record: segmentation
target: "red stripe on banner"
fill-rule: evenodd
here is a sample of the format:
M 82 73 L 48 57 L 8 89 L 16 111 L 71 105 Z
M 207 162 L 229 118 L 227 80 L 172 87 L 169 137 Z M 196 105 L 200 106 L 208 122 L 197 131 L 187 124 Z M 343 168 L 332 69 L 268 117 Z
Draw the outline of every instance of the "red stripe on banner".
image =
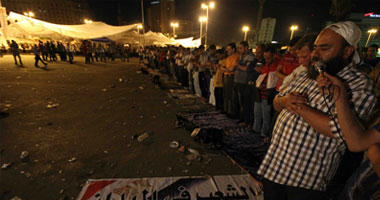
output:
M 85 193 L 81 199 L 82 200 L 88 200 L 90 198 L 100 190 L 109 185 L 115 182 L 116 181 L 110 180 L 108 181 L 98 181 L 90 183 L 90 184 L 87 188 L 86 192 Z

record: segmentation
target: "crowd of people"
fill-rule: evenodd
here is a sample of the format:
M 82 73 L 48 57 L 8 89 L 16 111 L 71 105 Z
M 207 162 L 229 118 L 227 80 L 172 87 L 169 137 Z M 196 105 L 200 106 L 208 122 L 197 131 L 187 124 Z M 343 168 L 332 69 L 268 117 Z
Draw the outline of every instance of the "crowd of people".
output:
M 215 45 L 210 45 L 206 50 L 204 46 L 194 49 L 179 47 L 157 47 L 153 46 L 139 49 L 140 63 L 144 63 L 144 57 L 148 67 L 159 70 L 175 78 L 182 86 L 215 106 L 219 110 L 232 118 L 239 119 L 240 125 L 244 126 L 254 134 L 260 134 L 269 142 L 269 149 L 257 173 L 263 177 L 264 198 L 277 200 L 286 199 L 327 199 L 326 191 L 333 181 L 336 172 L 346 173 L 344 181 L 353 173 L 346 186 L 340 194 L 339 199 L 380 199 L 380 124 L 380 115 L 372 114 L 378 110 L 376 86 L 374 82 L 379 86 L 380 62 L 376 56 L 378 45 L 371 45 L 364 55 L 359 54 L 358 47 L 361 31 L 353 22 L 338 22 L 327 27 L 318 34 L 307 34 L 300 38 L 294 38 L 290 43 L 288 52 L 281 54 L 274 46 L 259 44 L 253 52 L 245 40 L 238 44 L 232 43 L 218 50 Z M 353 152 L 368 150 L 362 163 L 348 160 L 350 164 L 358 167 L 356 171 L 345 171 L 345 166 L 339 164 L 350 158 L 345 156 Z M 373 122 L 369 127 L 364 123 L 369 120 Z
M 240 125 L 255 134 L 260 134 L 270 145 L 257 173 L 263 177 L 264 196 L 265 200 L 298 199 L 327 199 L 327 191 L 336 177 L 337 172 L 343 174 L 343 179 L 346 184 L 336 199 L 380 199 L 380 104 L 379 100 L 380 88 L 380 59 L 376 57 L 378 46 L 374 44 L 369 46 L 364 54 L 359 52 L 358 44 L 361 37 L 361 31 L 352 21 L 334 23 L 325 28 L 318 34 L 309 34 L 290 40 L 288 52 L 281 53 L 274 45 L 258 44 L 253 51 L 245 40 L 238 44 L 230 43 L 220 49 L 210 44 L 207 49 L 202 45 L 193 49 L 173 46 L 165 47 L 141 47 L 136 50 L 141 64 L 145 63 L 148 67 L 159 70 L 175 78 L 178 83 L 206 101 L 214 105 L 216 109 L 234 119 L 238 119 Z M 39 67 L 39 61 L 46 66 L 48 61 L 57 61 L 57 53 L 61 60 L 73 63 L 74 55 L 79 53 L 83 55 L 86 63 L 113 61 L 118 58 L 125 62 L 133 51 L 123 45 L 112 43 L 106 45 L 84 40 L 80 46 L 51 41 L 40 42 L 32 47 L 35 58 L 35 66 Z M 13 40 L 10 47 L 16 65 L 22 65 L 19 45 Z M 362 162 L 353 161 L 347 154 L 366 151 Z M 357 171 L 349 170 L 341 163 L 350 163 Z
M 97 62 L 102 62 L 113 61 L 117 58 L 124 62 L 125 61 L 129 62 L 129 58 L 133 52 L 129 46 L 130 45 L 118 44 L 113 42 L 109 43 L 97 43 L 86 40 L 82 41 L 80 45 L 65 43 L 58 41 L 48 41 L 44 42 L 40 41 L 36 44 L 30 45 L 24 45 L 24 44 L 20 47 L 16 41 L 12 40 L 9 44 L 9 50 L 13 56 L 16 65 L 23 66 L 22 61 L 20 54 L 21 52 L 26 53 L 29 51 L 31 51 L 35 57 L 35 62 L 34 66 L 39 68 L 38 62 L 42 62 L 46 68 L 48 62 L 46 61 L 53 62 L 58 60 L 57 54 L 61 61 L 66 61 L 73 65 L 74 61 L 74 55 L 80 55 L 84 56 L 86 64 Z M 0 52 L 4 52 L 5 47 Z

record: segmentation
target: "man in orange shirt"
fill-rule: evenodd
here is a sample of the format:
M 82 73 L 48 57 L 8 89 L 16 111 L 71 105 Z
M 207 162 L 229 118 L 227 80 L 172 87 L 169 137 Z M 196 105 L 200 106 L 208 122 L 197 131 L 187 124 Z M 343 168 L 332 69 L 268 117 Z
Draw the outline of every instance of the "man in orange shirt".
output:
M 233 99 L 233 84 L 234 80 L 235 68 L 237 64 L 239 59 L 239 55 L 236 51 L 236 45 L 235 43 L 231 43 L 229 44 L 228 44 L 226 49 L 227 51 L 228 57 L 226 58 L 225 67 L 222 68 L 224 72 L 223 85 L 223 90 L 224 112 L 230 115 L 236 115 L 236 100 Z

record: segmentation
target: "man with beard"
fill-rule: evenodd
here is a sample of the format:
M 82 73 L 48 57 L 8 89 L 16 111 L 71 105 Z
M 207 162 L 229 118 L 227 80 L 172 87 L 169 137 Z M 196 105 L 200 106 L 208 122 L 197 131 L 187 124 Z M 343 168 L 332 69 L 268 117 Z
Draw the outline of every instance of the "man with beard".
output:
M 331 96 L 323 94 L 319 89 L 315 80 L 318 74 L 314 67 L 309 67 L 307 71 L 300 73 L 287 89 L 279 93 L 274 100 L 274 108 L 280 113 L 273 131 L 273 137 L 267 153 L 258 171 L 264 178 L 264 199 L 290 199 L 294 200 L 301 199 L 326 199 L 324 191 L 334 175 L 346 148 L 345 142 L 337 120 L 335 104 Z M 319 35 L 314 44 L 314 49 L 312 55 L 313 59 L 323 63 L 326 72 L 341 79 L 346 87 L 348 95 L 348 100 L 359 119 L 364 120 L 371 111 L 376 101 L 373 82 L 367 76 L 355 69 L 355 65 L 360 61 L 356 48 L 360 39 L 361 31 L 353 22 L 339 22 L 326 27 Z

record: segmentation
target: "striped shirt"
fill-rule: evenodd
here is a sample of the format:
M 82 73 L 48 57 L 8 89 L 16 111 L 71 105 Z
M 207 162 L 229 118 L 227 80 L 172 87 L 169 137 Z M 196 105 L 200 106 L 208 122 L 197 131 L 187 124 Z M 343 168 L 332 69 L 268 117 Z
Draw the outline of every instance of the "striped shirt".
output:
M 333 139 L 319 133 L 298 115 L 291 112 L 285 108 L 281 112 L 278 117 L 273 132 L 273 137 L 267 153 L 258 171 L 259 174 L 271 181 L 284 185 L 322 191 L 326 190 L 327 185 L 333 177 L 344 153 L 346 147 L 338 122 L 334 102 L 326 98 L 327 103 L 331 109 L 330 122 L 329 124 L 331 132 L 335 135 L 337 139 Z M 337 74 L 344 83 L 349 101 L 354 108 L 359 118 L 363 120 L 367 117 L 376 103 L 374 82 L 368 76 L 356 70 L 350 64 Z M 291 83 L 287 89 L 277 95 L 283 96 L 291 92 L 297 92 L 307 97 L 309 106 L 324 113 L 328 114 L 328 108 L 324 102 L 323 97 L 317 85 L 316 81 L 307 77 L 307 72 L 301 72 L 297 78 Z

